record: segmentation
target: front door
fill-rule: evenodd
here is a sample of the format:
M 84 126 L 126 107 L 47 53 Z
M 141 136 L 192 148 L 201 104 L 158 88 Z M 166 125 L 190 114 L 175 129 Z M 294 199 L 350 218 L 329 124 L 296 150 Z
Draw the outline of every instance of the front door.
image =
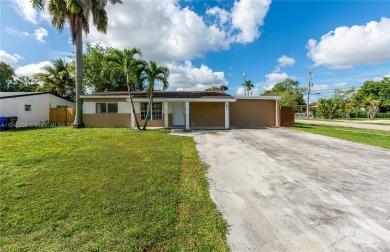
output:
M 178 126 L 184 126 L 185 122 L 185 109 L 184 102 L 174 102 L 172 103 L 173 117 L 173 125 Z

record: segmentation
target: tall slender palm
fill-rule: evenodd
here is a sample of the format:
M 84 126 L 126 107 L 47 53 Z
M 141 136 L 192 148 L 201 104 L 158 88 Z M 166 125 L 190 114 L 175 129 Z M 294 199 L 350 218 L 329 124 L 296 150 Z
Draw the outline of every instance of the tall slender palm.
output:
M 69 68 L 69 64 L 60 58 L 55 60 L 52 65 L 47 65 L 40 69 L 44 72 L 38 73 L 33 76 L 35 80 L 41 81 L 44 85 L 38 88 L 43 91 L 56 91 L 58 95 L 64 97 L 67 91 L 73 90 L 74 86 L 74 80 L 70 73 Z
M 245 96 L 247 92 L 248 96 L 250 95 L 248 94 L 252 95 L 252 90 L 254 87 L 254 86 L 251 81 L 252 80 L 244 80 L 246 81 L 242 84 L 244 87 L 244 92 Z
M 246 81 L 244 81 L 244 83 L 242 85 L 244 89 L 244 96 L 246 96 L 246 89 L 247 91 L 246 86 Z
M 73 43 L 75 46 L 76 80 L 76 112 L 75 119 L 73 126 L 77 128 L 83 127 L 82 116 L 82 104 L 80 96 L 82 89 L 82 32 L 89 33 L 89 20 L 92 13 L 93 25 L 97 26 L 97 30 L 106 33 L 108 18 L 105 9 L 108 1 L 112 4 L 121 3 L 121 0 L 31 0 L 33 7 L 41 10 L 45 8 L 46 2 L 48 10 L 52 17 L 52 24 L 61 32 L 66 22 L 69 24 Z
M 167 67 L 159 66 L 153 61 L 150 61 L 146 69 L 145 70 L 145 75 L 146 79 L 148 82 L 147 90 L 146 91 L 148 99 L 149 97 L 149 102 L 147 110 L 147 113 L 144 125 L 143 126 L 143 130 L 145 130 L 146 129 L 150 114 L 150 112 L 153 100 L 153 97 L 155 82 L 160 82 L 163 86 L 163 90 L 165 90 L 169 87 L 168 78 L 170 73 Z
M 123 51 L 115 49 L 111 51 L 109 56 L 108 61 L 110 65 L 109 67 L 113 76 L 116 76 L 117 73 L 123 73 L 126 77 L 126 83 L 128 88 L 128 92 L 131 104 L 132 114 L 135 120 L 137 129 L 141 130 L 140 129 L 139 123 L 135 113 L 134 103 L 132 97 L 132 93 L 133 89 L 137 86 L 142 86 L 143 79 L 142 78 L 142 73 L 146 64 L 146 62 L 142 60 L 134 58 L 137 56 L 141 56 L 142 54 L 141 50 L 137 48 L 131 49 L 124 49 Z M 131 84 L 133 81 L 134 85 Z

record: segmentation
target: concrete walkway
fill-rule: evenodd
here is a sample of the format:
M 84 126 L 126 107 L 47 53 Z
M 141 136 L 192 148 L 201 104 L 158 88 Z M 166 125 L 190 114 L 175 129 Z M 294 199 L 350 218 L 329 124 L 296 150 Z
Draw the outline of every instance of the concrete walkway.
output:
M 284 128 L 271 128 L 267 129 L 240 129 L 223 132 L 195 132 L 194 136 L 201 159 L 209 166 L 207 176 L 210 181 L 211 196 L 231 228 L 226 240 L 232 251 L 272 251 L 311 251 L 390 251 L 390 204 L 389 200 L 390 184 L 390 150 Z
M 379 130 L 390 131 L 390 125 L 374 125 L 361 123 L 353 122 L 348 122 L 330 121 L 310 120 L 303 120 L 295 119 L 295 122 L 300 123 L 309 124 L 326 125 L 335 126 L 350 127 L 357 128 L 368 129 Z

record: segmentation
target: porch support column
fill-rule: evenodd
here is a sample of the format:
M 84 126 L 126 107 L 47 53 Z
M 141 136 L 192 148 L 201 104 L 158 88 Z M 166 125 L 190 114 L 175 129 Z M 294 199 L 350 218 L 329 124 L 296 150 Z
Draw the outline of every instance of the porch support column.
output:
M 129 100 L 130 106 L 131 120 L 131 128 L 134 129 L 135 127 L 135 116 L 132 112 L 132 106 L 130 101 Z
M 189 123 L 190 125 L 189 120 L 190 115 L 189 106 L 189 101 L 186 101 L 185 104 L 185 128 L 188 129 L 190 128 L 189 125 L 190 127 Z
M 163 106 L 164 112 L 164 128 L 168 128 L 168 102 L 165 101 L 163 104 L 164 108 Z
M 279 108 L 279 104 L 278 100 L 275 100 L 275 107 L 276 105 L 275 109 L 276 125 L 278 127 L 280 127 L 280 117 Z
M 229 118 L 229 102 L 225 102 L 225 129 L 229 129 L 230 125 Z

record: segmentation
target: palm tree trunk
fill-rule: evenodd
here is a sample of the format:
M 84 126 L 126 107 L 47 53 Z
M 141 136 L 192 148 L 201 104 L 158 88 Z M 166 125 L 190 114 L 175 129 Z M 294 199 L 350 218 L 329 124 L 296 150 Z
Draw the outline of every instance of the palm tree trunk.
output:
M 127 83 L 129 96 L 131 104 L 132 112 L 132 117 L 133 115 L 136 123 L 136 126 L 139 131 L 140 129 L 140 128 L 138 120 L 136 116 L 134 104 L 132 97 L 131 90 L 131 86 L 128 74 L 127 76 Z
M 75 120 L 73 124 L 74 129 L 75 128 L 83 128 L 84 126 L 82 119 L 82 101 L 80 97 L 82 90 L 82 71 L 83 67 L 82 56 L 82 20 L 79 14 L 76 18 L 76 25 L 77 33 L 75 41 L 75 49 L 76 81 L 76 98 L 75 96 L 76 103 L 76 107 Z
M 150 95 L 149 102 L 147 110 L 147 113 L 144 125 L 143 126 L 143 130 L 145 130 L 146 129 L 150 114 L 152 104 L 153 98 L 153 89 Z

